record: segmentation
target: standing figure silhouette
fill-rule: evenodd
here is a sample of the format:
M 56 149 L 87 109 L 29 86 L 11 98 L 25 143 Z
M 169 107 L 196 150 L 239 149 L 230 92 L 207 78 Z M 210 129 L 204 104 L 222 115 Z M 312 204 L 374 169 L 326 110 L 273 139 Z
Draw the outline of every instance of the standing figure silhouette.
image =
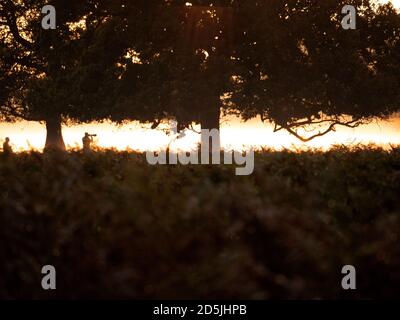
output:
M 3 153 L 6 155 L 12 154 L 13 152 L 12 148 L 10 144 L 10 138 L 8 137 L 7 136 L 3 144 Z
M 83 138 L 82 139 L 83 147 L 83 151 L 86 152 L 90 152 L 92 149 L 93 137 L 97 136 L 96 135 L 92 135 L 86 132 Z

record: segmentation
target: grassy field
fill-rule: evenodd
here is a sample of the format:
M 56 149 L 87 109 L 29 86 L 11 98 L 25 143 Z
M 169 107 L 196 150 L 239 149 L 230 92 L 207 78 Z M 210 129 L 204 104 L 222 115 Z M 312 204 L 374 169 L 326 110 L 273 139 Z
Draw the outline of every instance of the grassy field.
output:
M 135 298 L 139 299 L 172 298 L 240 298 L 244 299 L 283 298 L 370 298 L 399 297 L 400 290 L 400 149 L 385 151 L 374 148 L 337 148 L 327 152 L 263 152 L 256 155 L 255 173 L 247 177 L 236 177 L 232 166 L 149 166 L 141 154 L 106 151 L 85 155 L 75 152 L 64 154 L 24 153 L 0 159 L 0 298 Z M 357 268 L 357 291 L 344 291 L 341 287 L 341 267 L 349 263 Z M 48 264 L 57 268 L 57 291 L 41 290 L 41 267 Z

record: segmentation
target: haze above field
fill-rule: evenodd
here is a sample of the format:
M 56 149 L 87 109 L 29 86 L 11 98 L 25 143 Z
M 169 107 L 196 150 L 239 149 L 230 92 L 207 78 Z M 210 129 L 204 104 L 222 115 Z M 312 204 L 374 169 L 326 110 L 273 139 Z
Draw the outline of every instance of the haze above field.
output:
M 273 126 L 264 124 L 258 118 L 244 123 L 236 118 L 225 119 L 221 127 L 221 138 L 223 147 L 241 149 L 251 146 L 272 148 L 276 149 L 289 148 L 293 149 L 313 147 L 326 149 L 333 145 L 338 144 L 352 145 L 360 143 L 365 144 L 373 143 L 387 148 L 392 144 L 400 144 L 400 118 L 396 117 L 387 121 L 378 121 L 354 129 L 346 128 L 341 128 L 324 136 L 307 143 L 303 143 L 285 131 L 273 133 Z M 64 138 L 68 148 L 81 147 L 82 139 L 85 132 L 94 133 L 98 135 L 96 143 L 99 147 L 114 148 L 121 150 L 130 149 L 142 151 L 149 149 L 154 150 L 165 147 L 174 139 L 162 130 L 152 130 L 145 126 L 135 123 L 130 123 L 120 126 L 106 122 L 72 126 L 63 128 Z M 42 150 L 46 136 L 45 126 L 39 123 L 29 122 L 22 122 L 14 124 L 0 124 L 0 140 L 9 135 L 15 147 L 20 150 L 27 150 L 31 148 Z M 174 142 L 171 147 L 187 150 L 196 146 L 200 139 L 199 135 L 192 131 L 188 130 L 186 136 Z

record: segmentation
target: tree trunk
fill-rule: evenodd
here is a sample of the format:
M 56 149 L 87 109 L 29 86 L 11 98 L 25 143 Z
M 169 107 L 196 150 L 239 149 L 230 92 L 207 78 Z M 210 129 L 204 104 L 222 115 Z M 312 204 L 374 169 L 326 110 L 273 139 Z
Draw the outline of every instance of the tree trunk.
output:
M 218 132 L 214 138 L 214 139 L 210 136 L 202 131 L 201 139 L 202 153 L 202 161 L 209 162 L 205 159 L 212 159 L 212 164 L 219 164 L 220 160 L 220 150 L 221 146 L 220 137 L 220 108 L 218 107 L 210 110 L 202 115 L 201 120 L 201 130 L 209 130 L 210 132 L 214 129 L 218 130 Z M 208 146 L 208 155 L 204 154 L 205 151 L 204 146 Z
M 216 107 L 204 113 L 201 117 L 201 129 L 206 129 L 210 130 L 215 129 L 219 130 L 220 128 L 220 112 L 221 112 L 219 107 Z
M 49 149 L 65 151 L 66 149 L 62 134 L 61 118 L 62 117 L 59 116 L 52 118 L 46 120 L 46 128 L 47 134 L 45 146 L 45 150 L 49 150 Z

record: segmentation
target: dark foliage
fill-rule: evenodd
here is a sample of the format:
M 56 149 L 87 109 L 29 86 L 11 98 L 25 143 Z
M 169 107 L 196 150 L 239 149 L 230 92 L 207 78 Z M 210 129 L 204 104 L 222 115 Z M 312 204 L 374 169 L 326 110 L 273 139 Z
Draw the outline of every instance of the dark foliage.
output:
M 233 168 L 226 166 L 215 167 L 149 166 L 142 155 L 107 151 L 88 155 L 79 154 L 24 153 L 0 160 L 0 298 L 252 298 L 383 298 L 398 296 L 400 288 L 400 253 L 399 249 L 400 211 L 400 152 L 397 148 L 389 152 L 378 149 L 337 149 L 327 152 L 264 152 L 257 155 L 255 173 L 248 177 L 235 177 Z M 341 289 L 341 267 L 352 263 L 357 269 L 357 291 L 347 292 Z M 49 293 L 41 289 L 41 266 L 53 264 L 57 270 L 57 290 Z

